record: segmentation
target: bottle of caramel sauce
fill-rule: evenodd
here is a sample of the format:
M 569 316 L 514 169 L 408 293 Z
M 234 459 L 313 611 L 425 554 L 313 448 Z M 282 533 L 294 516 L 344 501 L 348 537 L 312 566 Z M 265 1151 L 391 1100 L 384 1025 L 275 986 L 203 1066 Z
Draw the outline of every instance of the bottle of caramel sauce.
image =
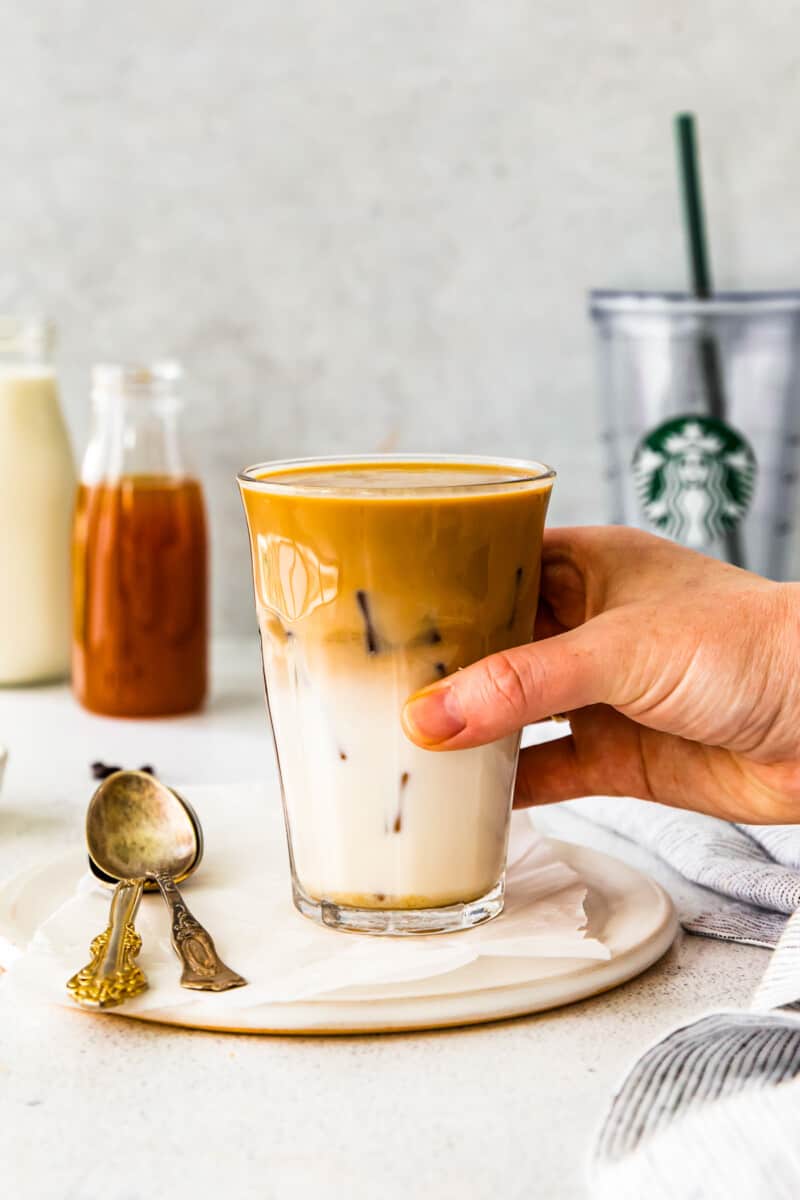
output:
M 154 717 L 191 711 L 203 704 L 207 683 L 207 532 L 201 484 L 183 470 L 177 431 L 179 368 L 173 363 L 147 367 L 99 367 L 94 372 L 95 423 L 79 484 L 73 530 L 73 687 L 79 702 L 92 711 L 109 716 Z

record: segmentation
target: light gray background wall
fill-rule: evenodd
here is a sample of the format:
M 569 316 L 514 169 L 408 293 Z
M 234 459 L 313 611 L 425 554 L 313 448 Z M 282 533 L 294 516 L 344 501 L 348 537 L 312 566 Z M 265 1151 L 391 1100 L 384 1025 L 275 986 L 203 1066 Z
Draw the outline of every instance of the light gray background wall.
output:
M 213 514 L 216 627 L 229 632 L 253 628 L 243 525 L 232 475 L 243 463 L 277 455 L 393 448 L 517 453 L 543 458 L 562 470 L 552 514 L 557 521 L 590 521 L 604 516 L 585 291 L 591 285 L 682 286 L 684 265 L 670 123 L 679 107 L 699 112 L 718 286 L 790 286 L 800 282 L 798 5 L 794 0 L 608 0 L 598 5 L 551 0 L 242 0 L 139 0 L 130 6 L 90 0 L 5 0 L 0 37 L 0 308 L 46 310 L 59 321 L 66 411 L 78 446 L 86 436 L 88 369 L 94 359 L 173 354 L 187 364 L 194 449 Z

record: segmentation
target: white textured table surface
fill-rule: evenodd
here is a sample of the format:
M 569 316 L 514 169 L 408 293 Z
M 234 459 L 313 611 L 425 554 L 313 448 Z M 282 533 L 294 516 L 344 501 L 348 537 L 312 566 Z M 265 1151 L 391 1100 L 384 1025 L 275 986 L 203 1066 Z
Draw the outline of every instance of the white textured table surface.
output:
M 330 1039 L 224 1036 L 101 1019 L 62 1009 L 12 1010 L 0 990 L 0 1194 L 15 1200 L 141 1200 L 164 1195 L 265 1200 L 312 1197 L 339 1200 L 508 1200 L 584 1197 L 584 1164 L 593 1134 L 622 1072 L 658 1034 L 711 1008 L 746 1003 L 764 964 L 764 951 L 682 937 L 663 961 L 637 980 L 606 995 L 543 1015 L 482 1027 L 425 1034 Z M 175 783 L 251 779 L 271 763 L 255 645 L 217 645 L 214 692 L 208 709 L 200 716 L 156 722 L 119 722 L 92 717 L 79 710 L 64 687 L 0 691 L 0 739 L 12 752 L 0 802 L 0 880 L 80 839 L 86 800 L 91 792 L 88 765 L 94 758 L 133 767 L 149 762 Z M 647 854 L 565 812 L 551 810 L 542 824 L 568 839 L 596 846 L 647 870 L 669 889 L 682 912 L 710 906 L 709 894 L 685 884 Z

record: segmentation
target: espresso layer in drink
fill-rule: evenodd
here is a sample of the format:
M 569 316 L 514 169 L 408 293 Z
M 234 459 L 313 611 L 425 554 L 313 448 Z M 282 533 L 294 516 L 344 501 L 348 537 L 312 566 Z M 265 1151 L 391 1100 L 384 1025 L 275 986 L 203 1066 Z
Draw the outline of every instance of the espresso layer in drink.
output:
M 412 692 L 492 652 L 530 640 L 538 594 L 541 541 L 550 480 L 532 480 L 501 466 L 360 463 L 265 474 L 261 486 L 244 484 L 242 491 L 250 529 L 267 694 L 279 758 L 296 883 L 308 898 L 368 908 L 425 908 L 467 901 L 486 895 L 502 877 L 519 738 L 515 734 L 485 748 L 439 754 L 418 749 L 405 738 L 400 725 L 401 706 Z

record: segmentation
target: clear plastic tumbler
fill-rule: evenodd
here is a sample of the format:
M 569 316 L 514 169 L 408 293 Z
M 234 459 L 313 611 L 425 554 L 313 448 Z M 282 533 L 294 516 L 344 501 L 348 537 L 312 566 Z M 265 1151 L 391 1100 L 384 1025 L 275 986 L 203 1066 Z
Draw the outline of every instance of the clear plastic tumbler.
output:
M 785 577 L 793 511 L 800 427 L 800 292 L 722 293 L 708 301 L 671 293 L 592 291 L 589 310 L 595 326 L 607 467 L 612 499 L 610 520 L 653 531 L 778 580 Z M 709 368 L 717 383 L 709 387 Z

